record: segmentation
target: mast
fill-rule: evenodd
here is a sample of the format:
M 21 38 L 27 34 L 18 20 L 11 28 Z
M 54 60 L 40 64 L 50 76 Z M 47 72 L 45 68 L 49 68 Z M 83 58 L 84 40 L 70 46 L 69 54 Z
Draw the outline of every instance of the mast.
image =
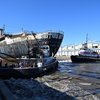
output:
M 36 35 L 36 34 L 32 32 L 32 34 L 34 37 L 37 43 L 38 48 L 40 48 L 40 45 L 35 35 Z
M 86 43 L 88 43 L 88 32 L 86 35 Z
M 88 32 L 86 35 L 86 48 L 88 48 Z
M 40 55 L 41 53 L 40 44 L 36 37 L 36 34 L 32 32 L 32 34 L 34 37 L 36 41 L 38 48 L 37 48 Z
M 88 47 L 88 32 L 86 35 L 86 42 L 82 44 L 82 48 L 83 48 L 87 49 Z

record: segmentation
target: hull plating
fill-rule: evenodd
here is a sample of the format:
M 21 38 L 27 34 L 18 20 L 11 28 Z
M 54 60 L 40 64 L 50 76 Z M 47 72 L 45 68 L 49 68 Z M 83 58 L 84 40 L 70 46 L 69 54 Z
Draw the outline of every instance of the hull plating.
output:
M 40 36 L 42 37 L 38 36 L 36 38 L 38 39 L 36 40 L 33 35 L 21 36 L 14 38 L 16 37 L 10 37 L 12 38 L 6 37 L 4 40 L 0 41 L 0 57 L 1 56 L 6 57 L 6 55 L 2 54 L 1 53 L 6 53 L 4 54 L 10 55 L 15 57 L 19 57 L 17 58 L 28 55 L 28 51 L 30 48 L 34 48 L 34 46 L 38 45 L 39 42 L 40 47 L 41 45 L 45 45 L 45 44 L 50 46 L 50 55 L 55 55 L 57 52 L 60 46 L 63 39 L 63 35 L 61 34 L 57 34 L 56 32 L 56 36 L 58 37 L 53 37 L 54 34 L 53 35 L 49 34 L 44 34 Z M 50 37 L 51 35 L 52 37 Z M 38 40 L 38 43 L 37 42 Z
M 92 62 L 95 62 L 100 61 L 100 58 L 96 57 L 90 57 L 78 56 L 77 55 L 75 56 L 72 55 L 71 58 L 72 62 L 77 63 Z

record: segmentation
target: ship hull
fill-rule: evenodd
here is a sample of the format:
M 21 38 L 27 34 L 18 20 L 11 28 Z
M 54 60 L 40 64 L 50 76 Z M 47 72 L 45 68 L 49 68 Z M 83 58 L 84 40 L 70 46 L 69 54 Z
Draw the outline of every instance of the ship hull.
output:
M 12 56 L 16 58 L 19 58 L 23 56 L 27 56 L 30 48 L 34 48 L 34 46 L 38 46 L 36 47 L 43 45 L 49 45 L 50 49 L 50 56 L 54 56 L 57 52 L 62 42 L 63 38 L 63 34 L 57 33 L 53 33 L 53 34 L 49 32 L 50 33 L 48 33 L 37 35 L 36 35 L 35 39 L 33 35 L 19 36 L 16 38 L 13 37 L 13 36 L 10 38 L 8 38 L 2 41 L 0 41 L 0 56 L 6 57 L 8 55 Z M 5 54 L 2 54 L 3 53 Z

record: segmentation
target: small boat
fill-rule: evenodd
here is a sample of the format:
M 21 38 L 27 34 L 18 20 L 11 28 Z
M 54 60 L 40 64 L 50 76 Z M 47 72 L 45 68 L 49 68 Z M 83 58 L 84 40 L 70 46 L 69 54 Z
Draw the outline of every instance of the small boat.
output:
M 41 63 L 41 59 L 36 59 L 38 58 L 31 59 L 30 60 L 29 62 L 31 62 L 31 65 L 30 63 L 28 67 L 28 63 L 25 65 L 27 66 L 24 66 L 25 64 L 20 65 L 19 63 L 19 66 L 13 66 L 15 65 L 9 66 L 4 66 L 0 67 L 0 78 L 4 79 L 7 78 L 5 79 L 13 77 L 14 78 L 28 78 L 33 77 L 33 78 L 43 75 L 47 74 L 52 71 L 56 71 L 56 70 L 58 66 L 58 62 L 55 57 L 50 57 L 46 58 L 43 58 L 42 60 L 44 60 L 44 62 L 42 62 Z M 24 59 L 25 60 L 22 59 L 19 60 L 23 61 L 22 60 L 24 61 L 22 62 L 26 62 L 29 60 L 29 59 Z M 37 63 L 33 63 L 33 66 L 32 63 L 33 62 L 34 62 L 37 61 Z
M 58 62 L 55 57 L 49 55 L 50 53 L 50 49 L 48 45 L 44 45 L 42 46 L 38 45 L 38 48 L 34 50 L 30 53 L 29 54 L 28 58 L 27 56 L 23 56 L 20 58 L 15 58 L 11 56 L 8 56 L 8 58 L 1 56 L 0 63 L 0 78 L 5 79 L 13 77 L 14 78 L 28 78 L 32 77 L 34 78 L 42 75 L 49 74 L 50 71 L 50 73 L 55 71 L 56 71 L 56 70 L 58 66 Z M 34 53 L 35 57 L 36 58 L 31 58 L 30 55 L 30 54 L 33 55 Z M 36 53 L 37 49 L 39 52 L 40 53 Z
M 71 61 L 75 63 L 79 63 L 90 62 L 95 62 L 100 61 L 100 57 L 99 54 L 91 49 L 87 48 L 81 48 L 78 55 L 71 55 Z
M 71 57 L 70 57 L 72 62 L 75 63 L 83 63 L 92 62 L 96 62 L 100 61 L 100 55 L 98 54 L 99 53 L 93 50 L 88 48 L 88 33 L 86 37 L 86 41 L 83 45 L 82 43 L 82 48 L 80 48 L 80 50 L 78 54 L 79 55 L 71 55 Z

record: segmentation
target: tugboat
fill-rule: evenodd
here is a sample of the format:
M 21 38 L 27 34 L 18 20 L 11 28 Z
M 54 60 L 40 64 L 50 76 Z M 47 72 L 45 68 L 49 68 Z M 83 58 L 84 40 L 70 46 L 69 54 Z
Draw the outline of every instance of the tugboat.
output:
M 47 45 L 43 46 L 41 46 L 41 49 L 40 49 L 42 53 L 36 53 L 35 56 L 37 57 L 33 58 L 29 58 L 25 57 L 19 58 L 14 59 L 14 58 L 5 59 L 1 58 L 0 61 L 0 78 L 3 79 L 7 79 L 12 77 L 15 78 L 30 78 L 30 77 L 34 78 L 45 75 L 46 74 L 48 74 L 57 70 L 58 66 L 58 62 L 55 57 L 50 56 L 49 51 L 49 46 Z M 39 50 L 37 49 L 36 49 L 37 51 Z M 42 51 L 43 49 L 43 53 Z
M 100 61 L 100 57 L 98 53 L 90 49 L 86 48 L 82 48 L 79 53 L 78 55 L 71 55 L 71 61 L 75 63 L 79 63 L 90 62 L 95 62 Z
M 80 50 L 78 54 L 79 55 L 71 55 L 71 61 L 74 63 L 81 63 L 94 62 L 100 61 L 100 55 L 96 52 L 93 50 L 88 48 L 87 43 L 87 39 L 85 44 L 84 42 L 82 49 L 81 47 Z

